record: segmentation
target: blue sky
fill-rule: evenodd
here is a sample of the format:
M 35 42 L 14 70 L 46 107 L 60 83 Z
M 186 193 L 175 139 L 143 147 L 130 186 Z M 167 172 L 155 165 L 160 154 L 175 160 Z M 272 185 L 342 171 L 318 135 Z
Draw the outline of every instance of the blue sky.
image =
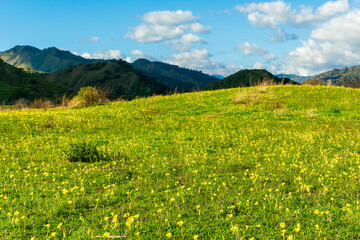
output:
M 31 45 L 41 49 L 53 46 L 70 51 L 88 58 L 120 58 L 133 61 L 140 57 L 167 62 L 213 74 L 218 74 L 226 76 L 244 68 L 265 68 L 274 73 L 292 73 L 300 75 L 310 75 L 331 69 L 360 64 L 360 0 L 343 0 L 325 1 L 321 0 L 303 1 L 241 1 L 225 0 L 219 1 L 191 0 L 159 0 L 155 1 L 135 0 L 131 1 L 117 0 L 45 0 L 26 1 L 22 0 L 0 0 L 0 52 L 9 49 L 16 45 Z

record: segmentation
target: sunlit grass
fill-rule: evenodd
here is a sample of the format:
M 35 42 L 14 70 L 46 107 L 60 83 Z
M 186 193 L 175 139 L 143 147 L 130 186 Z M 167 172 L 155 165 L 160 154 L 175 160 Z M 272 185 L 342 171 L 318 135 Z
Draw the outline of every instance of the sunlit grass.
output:
M 359 237 L 360 227 L 359 199 L 360 141 L 360 90 L 344 88 L 305 86 L 270 86 L 265 89 L 261 88 L 235 89 L 153 97 L 84 108 L 10 111 L 0 112 L 0 238 L 11 239 L 87 239 L 96 237 L 125 236 L 130 239 L 314 239 L 353 239 Z M 109 154 L 112 160 L 87 162 L 70 162 L 67 153 L 75 146 L 80 146 L 85 143 L 95 144 L 99 152 Z

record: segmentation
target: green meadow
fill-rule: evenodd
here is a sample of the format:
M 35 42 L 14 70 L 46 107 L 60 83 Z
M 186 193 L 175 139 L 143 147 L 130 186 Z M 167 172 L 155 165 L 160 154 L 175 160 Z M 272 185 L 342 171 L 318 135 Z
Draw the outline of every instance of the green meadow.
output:
M 360 90 L 347 88 L 311 86 L 262 86 L 151 97 L 87 107 L 37 110 L 0 111 L 0 239 L 93 239 L 121 237 L 132 239 L 354 239 L 360 238 Z

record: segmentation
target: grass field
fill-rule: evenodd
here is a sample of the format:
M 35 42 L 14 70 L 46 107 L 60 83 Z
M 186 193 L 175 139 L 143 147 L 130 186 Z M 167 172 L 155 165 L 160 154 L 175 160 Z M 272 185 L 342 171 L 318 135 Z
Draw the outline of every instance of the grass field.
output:
M 298 86 L 274 86 L 245 88 L 154 97 L 81 108 L 64 108 L 41 110 L 0 111 L 0 239 L 92 239 L 96 237 L 125 236 L 130 239 L 360 239 L 360 180 L 360 91 L 355 89 L 332 87 Z M 104 157 L 104 161 L 90 162 L 73 162 L 68 160 L 82 152 L 73 149 L 85 145 L 95 147 Z

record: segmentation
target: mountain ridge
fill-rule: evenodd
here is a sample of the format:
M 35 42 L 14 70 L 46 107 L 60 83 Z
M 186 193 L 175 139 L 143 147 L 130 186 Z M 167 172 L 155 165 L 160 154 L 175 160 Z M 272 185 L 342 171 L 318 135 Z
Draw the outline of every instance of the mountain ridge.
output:
M 218 81 L 218 79 L 216 78 L 196 70 L 189 69 L 166 63 L 157 61 L 151 61 L 142 58 L 135 61 L 131 64 L 135 69 L 141 72 L 148 77 L 153 78 L 157 81 L 167 86 L 172 89 L 176 89 L 182 91 L 190 91 L 201 88 L 211 83 Z
M 86 59 L 80 56 L 73 54 L 69 51 L 61 50 L 55 47 L 51 47 L 41 50 L 35 47 L 27 45 L 22 46 L 18 45 L 10 49 L 2 52 L 0 52 L 0 58 L 4 60 L 7 63 L 19 68 L 29 68 L 38 71 L 53 73 L 59 70 L 67 68 L 74 65 L 83 64 L 87 64 L 105 60 L 93 59 Z
M 359 88 L 360 86 L 360 65 L 355 65 L 357 66 L 350 67 L 346 67 L 339 69 L 336 68 L 332 70 L 316 75 L 311 79 L 315 80 L 319 80 L 324 84 L 328 84 L 328 81 L 331 81 L 331 84 L 336 86 L 353 87 Z
M 255 86 L 260 84 L 264 82 L 268 82 L 278 84 L 282 83 L 283 84 L 295 84 L 297 85 L 300 84 L 287 78 L 279 78 L 275 76 L 266 70 L 264 69 L 245 69 L 237 72 L 223 79 L 209 85 L 202 89 L 205 90 L 214 90 L 231 88 Z
M 67 69 L 63 69 L 46 76 L 46 80 L 60 84 L 69 87 L 71 91 L 75 92 L 79 91 L 81 87 L 91 86 L 103 88 L 109 91 L 109 97 L 115 99 L 117 98 L 132 99 L 136 97 L 145 97 L 157 94 L 165 94 L 170 90 L 164 85 L 155 81 L 154 79 L 149 78 L 133 68 L 130 64 L 122 60 L 112 61 L 99 62 L 83 65 L 79 65 L 71 67 Z

